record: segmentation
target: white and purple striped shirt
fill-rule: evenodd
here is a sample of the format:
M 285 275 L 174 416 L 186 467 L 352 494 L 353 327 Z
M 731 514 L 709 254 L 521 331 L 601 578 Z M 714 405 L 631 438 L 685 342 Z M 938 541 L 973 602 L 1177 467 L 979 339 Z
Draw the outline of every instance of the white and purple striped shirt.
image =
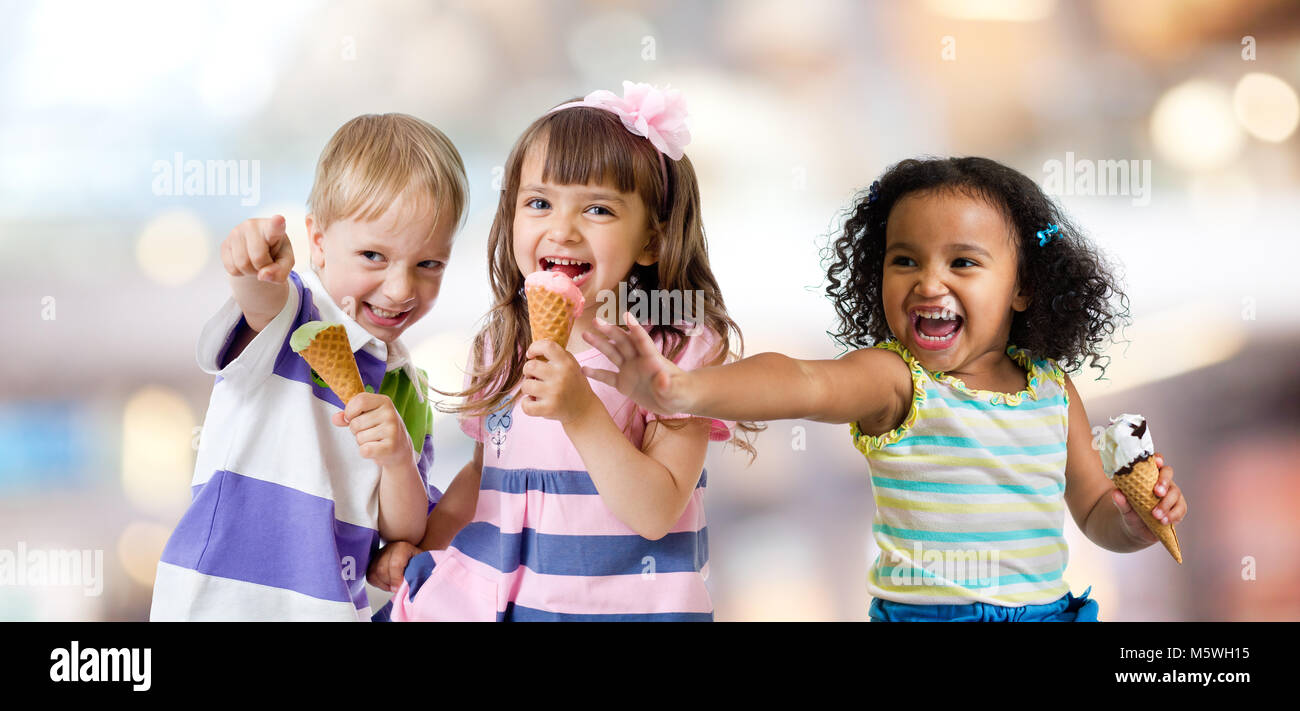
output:
M 197 351 L 199 366 L 206 372 L 217 376 L 205 420 L 193 478 L 193 501 L 169 539 L 158 566 L 151 615 L 153 621 L 198 620 L 366 621 L 371 613 L 365 589 L 365 575 L 370 556 L 378 546 L 380 466 L 361 456 L 352 431 L 330 423 L 342 404 L 288 344 L 295 328 L 315 319 L 344 324 L 366 389 L 392 396 L 419 452 L 412 452 L 432 506 L 442 494 L 427 482 L 433 454 L 430 432 L 432 412 L 426 397 L 426 382 L 399 341 L 388 346 L 340 310 L 313 273 L 291 273 L 289 296 L 282 311 L 224 368 L 220 364 L 240 326 L 247 323 L 233 298 L 202 328 Z

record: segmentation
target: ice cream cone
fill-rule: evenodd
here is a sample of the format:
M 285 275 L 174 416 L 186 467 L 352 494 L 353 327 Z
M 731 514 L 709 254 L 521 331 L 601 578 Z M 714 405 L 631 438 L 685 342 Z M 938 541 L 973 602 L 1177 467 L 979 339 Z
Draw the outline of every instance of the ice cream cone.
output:
M 333 324 L 319 331 L 299 353 L 346 406 L 350 399 L 357 394 L 364 391 L 364 386 L 344 327 L 340 324 Z
M 1159 477 L 1159 472 L 1153 457 L 1141 458 L 1133 464 L 1130 472 L 1123 474 L 1116 473 L 1113 477 L 1113 481 L 1150 530 L 1155 534 L 1178 563 L 1182 564 L 1182 556 L 1174 528 L 1155 519 L 1151 512 L 1159 501 L 1153 491 Z
M 530 326 L 533 340 L 549 339 L 566 348 L 576 314 L 572 302 L 561 295 L 541 287 L 527 288 Z
M 534 341 L 546 339 L 554 341 L 563 348 L 567 347 L 573 323 L 584 308 L 584 297 L 570 278 L 559 272 L 538 271 L 531 274 L 525 279 L 525 293 L 528 306 L 531 333 Z

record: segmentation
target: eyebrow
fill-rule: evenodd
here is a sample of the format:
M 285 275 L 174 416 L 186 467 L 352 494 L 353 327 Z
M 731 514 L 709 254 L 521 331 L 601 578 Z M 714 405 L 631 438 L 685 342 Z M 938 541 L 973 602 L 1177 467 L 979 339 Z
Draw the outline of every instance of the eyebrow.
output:
M 949 251 L 954 252 L 967 251 L 976 253 L 990 259 L 994 257 L 985 249 L 979 245 L 968 243 L 956 243 L 949 245 Z M 920 251 L 911 244 L 907 242 L 896 242 L 886 249 L 885 254 L 898 250 Z
M 598 200 L 626 205 L 626 201 L 617 194 L 603 191 L 586 191 L 577 193 L 577 197 L 584 200 Z M 549 192 L 545 186 L 532 184 L 521 186 L 520 192 L 533 192 L 542 194 L 546 194 Z

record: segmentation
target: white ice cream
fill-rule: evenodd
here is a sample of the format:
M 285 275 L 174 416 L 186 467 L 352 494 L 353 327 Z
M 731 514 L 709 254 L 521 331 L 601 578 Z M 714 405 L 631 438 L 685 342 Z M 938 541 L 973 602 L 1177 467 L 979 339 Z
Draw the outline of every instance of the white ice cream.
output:
M 1154 448 L 1150 430 L 1143 416 L 1132 414 L 1123 414 L 1110 420 L 1112 424 L 1102 434 L 1100 445 L 1100 454 L 1106 477 L 1113 477 L 1115 472 L 1133 463 L 1141 458 L 1148 457 L 1154 454 Z M 1138 429 L 1143 430 L 1140 437 L 1133 433 Z

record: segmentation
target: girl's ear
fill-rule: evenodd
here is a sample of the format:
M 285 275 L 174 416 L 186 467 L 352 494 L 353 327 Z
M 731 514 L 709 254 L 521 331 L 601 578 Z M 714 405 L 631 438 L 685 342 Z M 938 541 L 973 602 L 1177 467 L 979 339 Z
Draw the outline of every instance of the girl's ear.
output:
M 311 264 L 315 269 L 320 269 L 324 267 L 323 231 L 319 230 L 315 224 L 313 215 L 308 214 L 305 219 L 305 225 L 308 235 Z
M 648 233 L 646 244 L 635 260 L 638 265 L 645 266 L 649 266 L 657 263 L 659 257 L 658 253 L 659 233 L 653 230 Z
M 1027 291 L 1020 286 L 1018 281 L 1013 295 L 1012 306 L 1013 310 L 1019 312 L 1025 312 L 1032 300 L 1032 294 Z

